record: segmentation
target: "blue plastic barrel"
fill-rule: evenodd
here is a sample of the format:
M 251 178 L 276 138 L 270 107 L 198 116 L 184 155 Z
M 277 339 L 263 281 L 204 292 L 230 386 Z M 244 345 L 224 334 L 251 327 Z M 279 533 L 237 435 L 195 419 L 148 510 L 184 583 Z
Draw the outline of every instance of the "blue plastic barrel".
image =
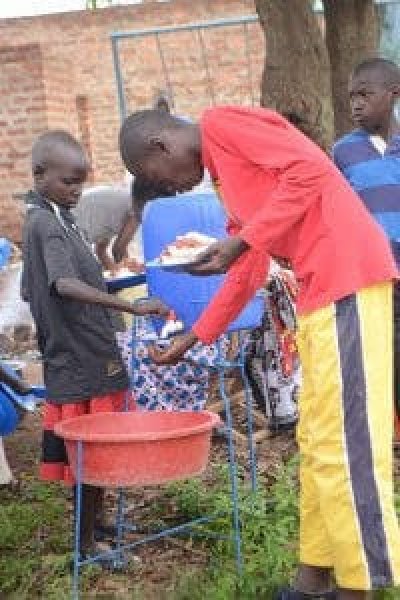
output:
M 145 210 L 143 220 L 143 245 L 145 261 L 150 261 L 158 257 L 166 245 L 174 241 L 178 235 L 182 235 L 192 231 L 200 232 L 219 239 L 226 236 L 225 226 L 226 216 L 220 202 L 215 194 L 184 194 L 173 198 L 161 198 L 148 204 Z M 183 321 L 186 330 L 191 328 L 222 284 L 225 276 L 193 276 L 185 273 L 162 269 L 158 267 L 147 267 L 147 281 L 149 294 L 160 298 L 175 311 L 178 318 Z M 229 327 L 228 331 L 236 331 L 242 329 L 252 329 L 260 324 L 263 311 L 263 298 L 256 296 Z

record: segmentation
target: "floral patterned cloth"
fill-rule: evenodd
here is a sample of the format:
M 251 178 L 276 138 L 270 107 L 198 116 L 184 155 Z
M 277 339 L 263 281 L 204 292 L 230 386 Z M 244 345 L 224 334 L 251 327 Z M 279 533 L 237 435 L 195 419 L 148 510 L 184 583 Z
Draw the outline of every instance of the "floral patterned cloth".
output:
M 295 292 L 290 279 L 281 273 L 270 278 L 267 288 L 264 319 L 261 327 L 245 335 L 244 340 L 247 372 L 251 383 L 255 401 L 271 420 L 291 424 L 297 420 L 297 394 L 300 384 L 301 374 L 294 337 L 295 321 L 295 313 L 293 299 Z M 188 351 L 185 360 L 174 366 L 157 366 L 149 359 L 147 351 L 148 343 L 158 338 L 149 318 L 136 318 L 133 332 L 129 331 L 117 334 L 119 345 L 131 376 L 134 393 L 138 410 L 203 410 L 207 401 L 210 371 L 215 367 L 221 354 L 225 356 L 229 352 L 230 342 L 228 336 L 223 336 L 218 344 L 206 345 L 198 344 Z
M 196 411 L 204 409 L 207 399 L 210 373 L 210 369 L 216 366 L 219 354 L 225 355 L 228 349 L 229 341 L 227 337 L 221 338 L 219 350 L 217 344 L 207 345 L 198 344 L 188 351 L 185 360 L 173 366 L 158 366 L 153 363 L 148 356 L 147 349 L 148 343 L 156 338 L 155 331 L 149 319 L 137 318 L 134 327 L 133 336 L 131 331 L 116 334 L 124 359 L 130 371 L 137 409 L 148 410 L 192 410 Z
M 297 399 L 301 384 L 301 369 L 295 339 L 296 320 L 294 303 L 295 291 L 292 280 L 283 270 L 268 281 L 265 303 L 265 311 L 261 327 L 251 332 L 246 351 L 246 371 L 251 385 L 253 396 L 258 406 L 268 416 L 270 428 L 291 427 L 296 423 L 298 418 Z

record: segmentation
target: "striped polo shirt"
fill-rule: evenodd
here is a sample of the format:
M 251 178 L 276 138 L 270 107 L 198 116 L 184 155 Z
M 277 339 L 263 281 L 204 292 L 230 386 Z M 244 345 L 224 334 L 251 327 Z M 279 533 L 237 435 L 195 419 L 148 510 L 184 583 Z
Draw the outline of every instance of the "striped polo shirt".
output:
M 336 165 L 353 188 L 359 195 L 368 209 L 387 234 L 398 266 L 400 265 L 400 135 L 393 136 L 386 146 L 384 140 L 371 135 L 364 130 L 356 130 L 341 138 L 333 147 L 333 159 Z

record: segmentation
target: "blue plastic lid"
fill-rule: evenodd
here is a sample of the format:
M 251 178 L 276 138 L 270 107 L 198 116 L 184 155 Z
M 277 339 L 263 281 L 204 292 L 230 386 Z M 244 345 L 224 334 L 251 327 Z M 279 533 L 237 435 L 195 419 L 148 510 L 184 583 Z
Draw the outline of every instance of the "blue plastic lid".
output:
M 10 242 L 5 238 L 0 238 L 0 269 L 4 267 L 7 263 L 11 255 L 12 250 L 12 246 Z

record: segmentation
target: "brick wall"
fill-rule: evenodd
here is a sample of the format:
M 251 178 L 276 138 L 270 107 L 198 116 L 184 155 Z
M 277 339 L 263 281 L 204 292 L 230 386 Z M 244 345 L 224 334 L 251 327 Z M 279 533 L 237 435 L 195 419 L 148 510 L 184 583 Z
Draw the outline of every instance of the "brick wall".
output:
M 19 237 L 18 221 L 12 217 L 13 194 L 23 193 L 30 185 L 29 152 L 32 141 L 41 131 L 54 127 L 67 129 L 82 140 L 92 161 L 94 182 L 112 182 L 121 179 L 123 171 L 118 154 L 117 141 L 119 118 L 110 41 L 111 32 L 254 14 L 254 2 L 249 0 L 172 0 L 168 2 L 149 2 L 139 5 L 114 7 L 95 11 L 80 11 L 64 14 L 0 20 L 0 89 L 2 100 L 0 107 L 0 235 L 8 235 L 15 239 Z M 211 78 L 216 102 L 251 103 L 251 96 L 247 70 L 246 49 L 242 28 L 225 28 L 204 31 L 204 47 L 210 62 L 209 74 L 202 66 L 201 47 L 195 35 L 187 33 L 169 34 L 161 37 L 165 59 L 169 65 L 176 111 L 180 114 L 196 117 L 202 109 L 213 102 L 208 87 Z M 129 109 L 148 107 L 156 90 L 165 86 L 155 38 L 141 38 L 136 40 L 124 40 L 121 44 L 121 60 Z M 251 85 L 254 98 L 258 102 L 264 50 L 263 36 L 259 24 L 249 25 L 249 51 L 251 58 Z
M 17 243 L 20 238 L 20 228 L 22 217 L 22 203 L 15 198 L 18 193 L 28 188 L 30 184 L 29 161 L 29 154 L 32 141 L 37 135 L 47 127 L 45 91 L 44 87 L 42 52 L 39 44 L 22 44 L 14 47 L 0 47 L 0 209 L 0 236 L 8 235 Z
M 59 52 L 57 47 L 53 46 L 43 54 L 43 79 L 46 101 L 46 109 L 47 127 L 53 129 L 66 129 L 76 136 L 79 134 L 78 117 L 76 103 L 77 93 L 76 86 L 74 62 L 73 57 Z

